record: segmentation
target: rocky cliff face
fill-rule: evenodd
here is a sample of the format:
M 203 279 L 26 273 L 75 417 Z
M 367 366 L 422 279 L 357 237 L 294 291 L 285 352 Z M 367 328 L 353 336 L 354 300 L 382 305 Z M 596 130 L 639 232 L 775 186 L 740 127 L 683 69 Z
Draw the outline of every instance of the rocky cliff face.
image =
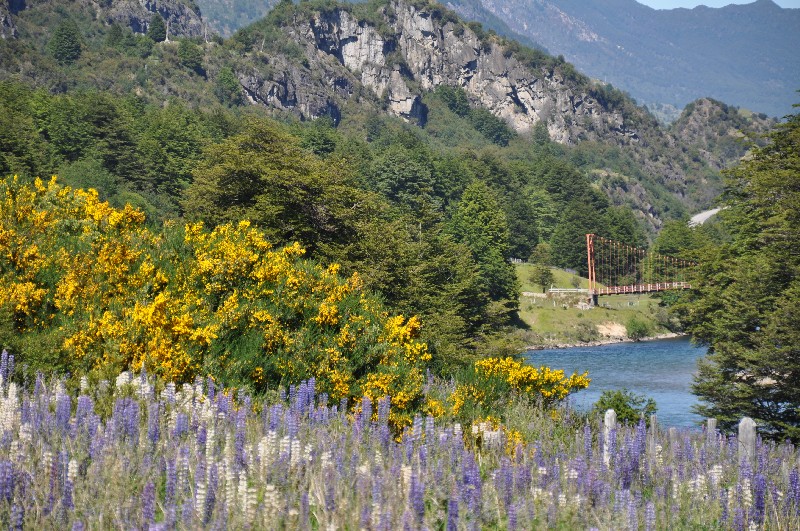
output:
M 12 19 L 12 6 L 10 2 L 6 0 L 0 0 L 0 38 L 4 39 L 16 37 L 16 28 Z
M 110 23 L 115 22 L 138 33 L 146 33 L 153 15 L 157 13 L 161 15 L 167 25 L 168 37 L 193 37 L 205 35 L 206 27 L 202 19 L 198 8 L 193 3 L 181 0 L 77 0 L 78 8 L 95 13 L 97 17 Z M 49 0 L 0 0 L 0 38 L 16 38 L 16 27 L 14 21 L 14 16 L 25 9 L 39 7 L 49 4 Z
M 179 0 L 114 0 L 108 3 L 108 7 L 103 12 L 107 20 L 130 28 L 136 33 L 146 33 L 153 15 L 159 13 L 166 23 L 168 38 L 175 37 L 194 37 L 204 35 L 205 29 L 199 10 L 194 4 L 183 2 Z
M 583 139 L 615 138 L 620 143 L 636 143 L 639 139 L 637 131 L 627 124 L 621 111 L 603 106 L 591 94 L 587 84 L 580 85 L 568 79 L 560 67 L 533 69 L 522 63 L 495 39 L 482 39 L 462 23 L 437 19 L 433 10 L 394 0 L 381 13 L 385 25 L 380 29 L 373 24 L 358 20 L 344 7 L 313 13 L 308 17 L 297 17 L 285 30 L 288 37 L 304 48 L 308 63 L 307 68 L 292 67 L 273 57 L 267 59 L 269 68 L 253 68 L 239 73 L 239 78 L 251 100 L 296 110 L 302 115 L 312 117 L 329 113 L 363 88 L 384 104 L 390 113 L 421 123 L 426 117 L 421 95 L 441 84 L 462 87 L 476 102 L 507 122 L 518 132 L 525 133 L 538 123 L 544 121 L 552 139 L 569 145 Z

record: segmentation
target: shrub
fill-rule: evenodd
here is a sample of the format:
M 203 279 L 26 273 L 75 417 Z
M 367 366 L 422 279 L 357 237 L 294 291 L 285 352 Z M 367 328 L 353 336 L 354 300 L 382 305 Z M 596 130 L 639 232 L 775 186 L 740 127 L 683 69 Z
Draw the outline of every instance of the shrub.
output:
M 631 340 L 638 341 L 641 339 L 649 336 L 651 332 L 651 327 L 649 323 L 633 316 L 626 324 L 626 334 Z
M 646 396 L 634 393 L 626 389 L 618 390 L 607 390 L 602 393 L 600 397 L 594 405 L 592 410 L 593 414 L 602 415 L 607 409 L 612 409 L 616 412 L 617 420 L 624 423 L 637 423 L 642 416 L 649 427 L 649 415 L 656 414 L 657 408 L 655 400 Z
M 200 224 L 178 225 L 169 221 L 159 233 L 146 228 L 144 214 L 128 205 L 118 210 L 99 200 L 96 191 L 75 190 L 57 185 L 55 178 L 46 184 L 37 179 L 31 187 L 14 178 L 0 182 L 0 307 L 5 321 L 1 329 L 12 327 L 15 335 L 3 334 L 33 370 L 48 368 L 63 372 L 113 374 L 127 369 L 144 370 L 180 384 L 208 374 L 235 386 L 262 392 L 269 387 L 314 378 L 318 389 L 337 401 L 344 399 L 354 404 L 365 395 L 375 400 L 388 395 L 392 400 L 391 420 L 396 427 L 410 423 L 411 413 L 422 404 L 422 369 L 430 357 L 426 345 L 418 340 L 421 323 L 416 317 L 391 316 L 377 299 L 364 291 L 358 274 L 342 279 L 335 264 L 325 268 L 301 258 L 305 251 L 297 244 L 275 249 L 248 221 L 207 230 Z

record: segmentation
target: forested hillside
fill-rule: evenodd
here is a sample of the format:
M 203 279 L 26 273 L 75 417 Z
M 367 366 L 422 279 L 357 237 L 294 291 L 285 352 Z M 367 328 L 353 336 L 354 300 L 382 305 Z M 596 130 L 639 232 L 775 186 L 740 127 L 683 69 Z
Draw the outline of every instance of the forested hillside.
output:
M 747 147 L 732 139 L 767 126 L 717 102 L 698 102 L 669 132 L 619 91 L 592 82 L 562 60 L 498 37 L 434 4 L 391 2 L 348 7 L 328 2 L 282 3 L 265 18 L 225 40 L 206 33 L 193 6 L 170 1 L 143 15 L 137 6 L 38 2 L 8 12 L 15 33 L 0 42 L 0 172 L 26 180 L 56 174 L 65 185 L 94 188 L 114 206 L 142 208 L 152 228 L 170 219 L 203 222 L 209 227 L 250 220 L 275 247 L 299 242 L 313 262 L 340 265 L 342 275 L 358 273 L 367 292 L 378 292 L 392 312 L 420 317 L 434 367 L 446 373 L 489 351 L 514 351 L 504 332 L 515 322 L 519 288 L 509 259 L 527 259 L 538 246 L 552 245 L 552 265 L 582 270 L 584 234 L 592 231 L 622 241 L 644 244 L 664 222 L 711 204 L 719 182 L 717 169 L 744 154 Z M 467 58 L 465 74 L 452 73 L 449 58 Z M 9 316 L 4 325 L 11 331 L 20 324 Z M 496 75 L 497 68 L 509 68 L 512 75 Z

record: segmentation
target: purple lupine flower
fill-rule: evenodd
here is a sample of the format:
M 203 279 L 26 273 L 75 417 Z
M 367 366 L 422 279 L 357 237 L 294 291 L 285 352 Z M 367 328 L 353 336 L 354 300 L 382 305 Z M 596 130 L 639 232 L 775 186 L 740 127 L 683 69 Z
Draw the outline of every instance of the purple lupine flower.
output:
M 177 469 L 174 459 L 167 459 L 166 464 L 165 498 L 165 502 L 168 506 L 174 504 L 177 484 Z
M 59 394 L 56 399 L 56 405 L 55 416 L 56 426 L 61 432 L 66 432 L 69 426 L 71 414 L 71 400 L 69 396 L 65 394 Z
M 800 514 L 800 474 L 796 468 L 793 468 L 789 473 L 789 491 L 787 494 L 787 508 L 793 507 L 795 515 Z
M 122 436 L 122 438 L 132 443 L 138 442 L 140 408 L 138 402 L 128 397 L 123 398 L 118 398 L 115 402 L 113 410 L 113 416 L 115 420 L 115 430 L 117 434 Z
M 4 460 L 0 464 L 0 499 L 4 499 L 8 502 L 12 501 L 15 484 L 14 483 L 14 472 L 12 462 Z
M 310 525 L 309 514 L 310 514 L 309 499 L 309 495 L 307 490 L 304 490 L 302 494 L 300 500 L 299 523 L 301 529 L 309 529 Z
M 208 432 L 205 422 L 199 426 L 196 434 L 197 452 L 200 453 L 205 453 L 206 449 L 207 439 Z
M 94 404 L 92 399 L 86 395 L 80 395 L 77 400 L 75 423 L 77 428 L 82 428 L 87 426 L 90 418 L 94 413 Z
M 24 507 L 16 503 L 12 505 L 10 513 L 10 528 L 14 531 L 23 531 L 24 515 Z
M 638 519 L 638 513 L 636 500 L 630 496 L 630 491 L 626 491 L 629 493 L 628 502 L 628 515 L 629 529 L 635 530 L 639 530 Z
M 766 486 L 766 479 L 764 475 L 760 473 L 757 473 L 754 479 L 753 491 L 753 509 L 752 518 L 755 523 L 759 524 L 763 522 L 765 508 Z
M 733 524 L 733 528 L 737 531 L 743 531 L 745 528 L 745 516 L 744 511 L 742 507 L 737 507 L 734 512 Z
M 172 436 L 173 438 L 178 439 L 184 435 L 188 433 L 189 425 L 189 419 L 186 413 L 181 412 L 177 414 L 175 421 L 175 425 Z
M 9 354 L 5 348 L 0 355 L 0 377 L 2 377 L 4 383 L 7 383 L 8 379 L 8 358 Z
M 368 504 L 364 504 L 361 508 L 360 515 L 359 519 L 360 529 L 369 529 L 371 526 L 371 508 Z
M 161 409 L 160 402 L 149 402 L 148 409 L 148 430 L 147 435 L 149 440 L 154 447 L 157 444 L 160 437 L 160 415 Z
M 459 512 L 459 508 L 457 496 L 457 493 L 452 493 L 448 501 L 447 520 L 446 531 L 457 531 L 458 527 Z
M 653 501 L 648 501 L 646 505 L 645 512 L 645 531 L 652 531 L 655 529 L 656 521 L 656 516 L 655 505 Z
M 84 523 L 80 520 L 76 520 L 75 522 L 74 520 L 72 527 L 72 531 L 84 531 L 85 527 Z
M 214 380 L 210 377 L 212 376 L 208 376 L 206 383 L 207 387 L 207 397 L 209 401 L 213 401 L 215 396 L 215 385 Z
M 307 381 L 308 397 L 309 401 L 307 405 L 309 409 L 313 409 L 316 395 L 316 381 L 314 377 L 312 377 Z
M 216 463 L 213 463 L 209 469 L 208 486 L 203 507 L 203 520 L 204 524 L 208 524 L 211 520 L 211 517 L 213 513 L 216 500 L 216 492 L 218 485 L 218 469 Z
M 71 479 L 66 479 L 62 495 L 62 506 L 65 510 L 70 511 L 74 510 L 73 495 L 73 485 Z
M 501 459 L 500 469 L 496 472 L 495 479 L 496 488 L 504 507 L 508 509 L 512 501 L 514 480 L 513 475 L 513 470 L 510 461 L 506 456 Z
M 247 462 L 245 454 L 245 440 L 246 418 L 246 410 L 241 410 L 237 416 L 234 438 L 235 462 L 238 468 L 240 469 L 246 466 Z
M 144 487 L 141 498 L 142 514 L 142 521 L 146 526 L 154 522 L 155 514 L 155 487 L 152 481 L 149 481 Z
M 411 479 L 409 493 L 410 504 L 413 511 L 416 516 L 418 522 L 422 522 L 425 512 L 425 486 L 424 482 L 414 470 L 411 475 Z
M 403 531 L 417 531 L 418 526 L 414 525 L 414 516 L 411 511 L 407 508 L 404 512 L 402 518 L 401 527 Z
M 362 399 L 362 411 L 361 415 L 363 428 L 367 427 L 371 421 L 372 415 L 372 403 L 368 396 L 364 396 Z
M 336 503 L 335 483 L 332 471 L 328 470 L 326 474 L 326 487 L 324 497 L 326 511 L 332 512 L 336 509 Z

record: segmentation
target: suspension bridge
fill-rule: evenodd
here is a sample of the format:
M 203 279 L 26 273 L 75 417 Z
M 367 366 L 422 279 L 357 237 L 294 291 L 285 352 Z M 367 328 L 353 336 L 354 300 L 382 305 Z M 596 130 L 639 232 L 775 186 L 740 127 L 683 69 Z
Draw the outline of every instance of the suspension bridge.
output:
M 691 288 L 688 275 L 697 264 L 687 260 L 655 253 L 648 250 L 592 234 L 586 234 L 588 265 L 589 292 L 595 304 L 599 295 L 634 294 Z

